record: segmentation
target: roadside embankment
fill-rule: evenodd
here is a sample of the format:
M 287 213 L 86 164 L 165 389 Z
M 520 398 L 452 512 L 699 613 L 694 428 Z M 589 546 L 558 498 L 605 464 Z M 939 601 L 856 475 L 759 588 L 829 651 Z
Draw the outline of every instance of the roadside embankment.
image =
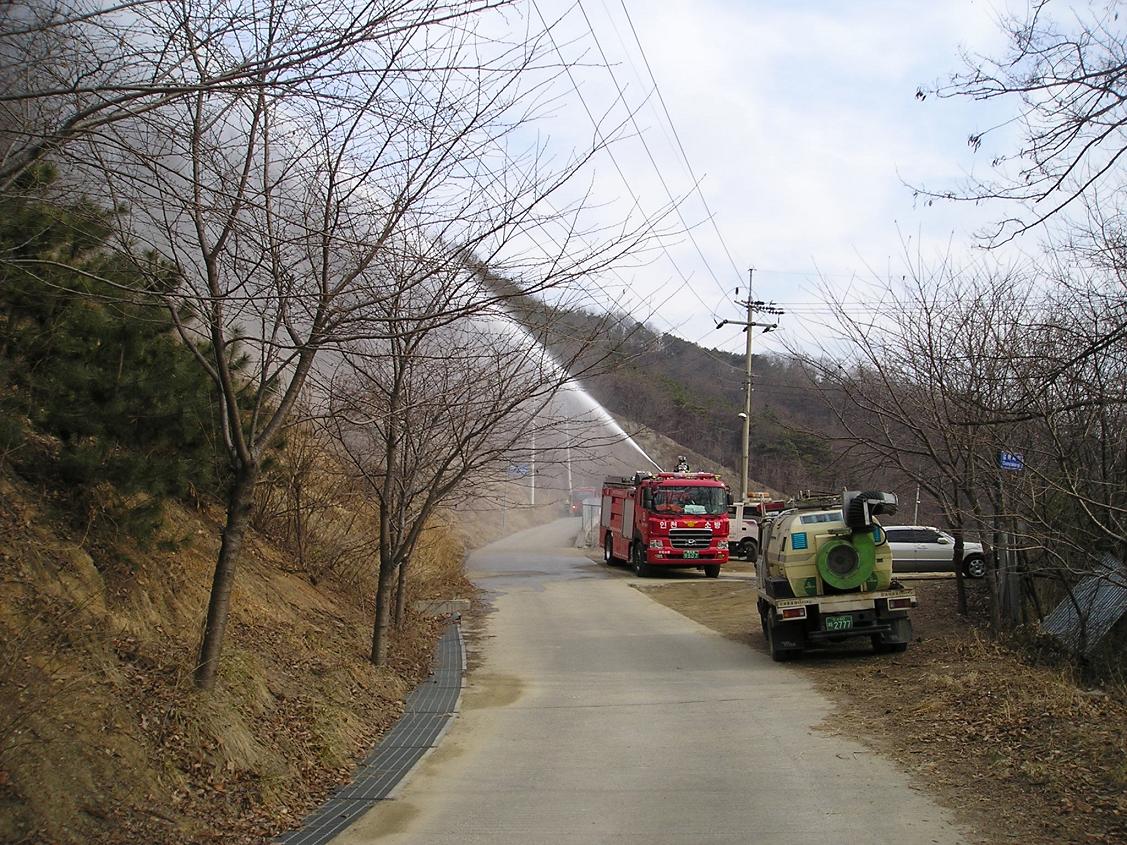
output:
M 351 771 L 356 758 L 394 722 L 412 685 L 425 676 L 439 624 L 410 612 L 394 643 L 390 666 L 378 669 L 369 662 L 373 586 L 370 574 L 356 571 L 351 579 L 319 578 L 316 585 L 293 565 L 293 558 L 260 532 L 250 533 L 238 572 L 217 690 L 204 694 L 193 688 L 192 675 L 223 516 L 219 507 L 168 504 L 163 528 L 148 546 L 96 542 L 54 516 L 49 499 L 15 476 L 0 476 L 0 692 L 0 841 L 36 843 L 257 842 L 293 826 Z M 411 599 L 438 600 L 465 593 L 462 546 L 447 530 L 428 531 L 408 573 Z

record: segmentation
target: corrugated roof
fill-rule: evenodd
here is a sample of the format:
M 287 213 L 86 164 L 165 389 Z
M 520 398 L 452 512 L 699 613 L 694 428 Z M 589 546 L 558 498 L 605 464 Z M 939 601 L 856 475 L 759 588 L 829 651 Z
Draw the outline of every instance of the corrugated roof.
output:
M 1067 598 L 1041 621 L 1042 629 L 1056 638 L 1074 653 L 1081 651 L 1081 644 L 1084 655 L 1091 654 L 1101 641 L 1127 611 L 1127 570 L 1122 562 L 1106 555 L 1094 568 L 1093 574 L 1079 582 L 1073 589 L 1073 599 Z

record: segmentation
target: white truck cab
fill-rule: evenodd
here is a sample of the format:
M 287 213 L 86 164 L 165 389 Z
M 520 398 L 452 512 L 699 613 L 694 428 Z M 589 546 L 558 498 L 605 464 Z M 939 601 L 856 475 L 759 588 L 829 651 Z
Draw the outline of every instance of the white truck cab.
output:
M 786 506 L 786 501 L 775 499 L 765 492 L 760 494 L 753 494 L 747 501 L 733 503 L 729 508 L 729 537 L 728 544 L 730 554 L 743 558 L 752 563 L 756 562 L 760 550 L 761 522 L 764 518 L 782 511 Z

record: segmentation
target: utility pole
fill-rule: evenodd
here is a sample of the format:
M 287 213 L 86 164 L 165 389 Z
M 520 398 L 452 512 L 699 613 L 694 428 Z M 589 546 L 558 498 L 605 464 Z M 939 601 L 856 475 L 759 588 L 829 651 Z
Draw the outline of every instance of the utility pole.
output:
M 749 268 L 749 278 L 748 297 L 745 304 L 746 308 L 746 325 L 744 330 L 746 337 L 745 360 L 745 415 L 743 419 L 741 467 L 740 501 L 744 503 L 747 499 L 749 480 L 749 466 L 750 454 L 749 449 L 752 401 L 752 357 L 753 335 L 751 329 L 753 325 L 753 309 L 752 290 L 753 268 Z
M 742 415 L 743 421 L 741 471 L 741 481 L 739 491 L 739 501 L 746 501 L 749 481 L 749 452 L 752 402 L 752 366 L 753 328 L 763 328 L 764 333 L 778 329 L 778 317 L 786 313 L 774 304 L 752 299 L 752 285 L 754 268 L 749 268 L 749 283 L 747 300 L 741 302 L 737 298 L 737 304 L 743 305 L 746 310 L 746 321 L 722 320 L 717 325 L 718 330 L 729 324 L 742 325 L 746 334 L 745 361 L 745 410 Z M 771 323 L 756 322 L 753 318 L 757 312 L 775 316 L 775 322 Z
M 571 439 L 569 422 L 565 417 L 563 424 L 566 447 L 566 476 L 569 505 L 570 503 L 570 498 L 573 487 L 571 452 Z

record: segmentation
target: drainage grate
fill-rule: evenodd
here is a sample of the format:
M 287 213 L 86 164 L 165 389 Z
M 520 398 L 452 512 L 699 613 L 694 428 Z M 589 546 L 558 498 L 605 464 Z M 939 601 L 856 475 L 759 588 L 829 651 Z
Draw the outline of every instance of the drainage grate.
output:
M 327 842 L 347 827 L 369 809 L 374 801 L 365 801 L 330 799 L 311 816 L 306 819 L 301 829 L 284 835 L 277 841 L 289 845 L 319 845 Z
M 452 622 L 440 638 L 432 664 L 432 674 L 408 696 L 403 715 L 362 762 L 351 783 L 341 788 L 324 804 L 303 822 L 299 829 L 282 835 L 275 841 L 284 845 L 320 845 L 329 841 L 351 824 L 376 802 L 385 798 L 437 740 L 454 715 L 461 689 L 464 669 L 464 649 L 459 626 Z

